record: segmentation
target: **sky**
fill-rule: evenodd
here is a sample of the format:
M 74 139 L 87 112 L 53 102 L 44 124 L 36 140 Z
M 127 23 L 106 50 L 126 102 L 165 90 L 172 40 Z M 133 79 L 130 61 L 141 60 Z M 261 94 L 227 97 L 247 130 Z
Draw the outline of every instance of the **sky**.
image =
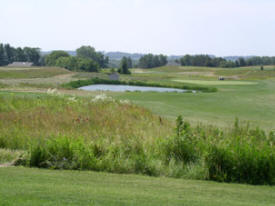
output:
M 90 45 L 101 51 L 119 51 L 135 53 L 148 53 L 173 55 L 196 54 L 210 54 L 220 56 L 243 55 L 275 56 L 275 0 L 269 0 L 44 0 L 0 0 L 0 42 L 10 44 L 16 47 L 22 47 L 27 46 L 38 47 L 45 51 L 61 49 L 66 50 L 74 50 L 82 45 Z

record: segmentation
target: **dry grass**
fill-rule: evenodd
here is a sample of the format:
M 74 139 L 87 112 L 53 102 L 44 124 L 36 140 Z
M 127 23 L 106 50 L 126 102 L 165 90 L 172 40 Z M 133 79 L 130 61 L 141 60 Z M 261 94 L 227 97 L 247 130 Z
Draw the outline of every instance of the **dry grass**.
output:
M 103 101 L 90 98 L 82 98 L 41 95 L 31 95 L 27 96 L 23 95 L 0 95 L 0 128 L 1 132 L 0 137 L 0 145 L 11 148 L 24 148 L 30 139 L 37 139 L 63 135 L 73 137 L 82 137 L 86 139 L 93 140 L 108 138 L 111 140 L 123 141 L 123 139 L 128 138 L 153 139 L 160 136 L 164 137 L 170 135 L 172 127 L 170 123 L 153 114 L 147 110 L 134 105 L 109 99 Z

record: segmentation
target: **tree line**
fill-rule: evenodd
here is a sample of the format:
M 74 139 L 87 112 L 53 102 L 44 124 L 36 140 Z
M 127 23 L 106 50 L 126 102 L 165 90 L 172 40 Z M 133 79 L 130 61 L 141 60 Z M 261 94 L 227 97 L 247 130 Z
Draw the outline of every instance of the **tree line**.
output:
M 249 58 L 246 59 L 241 57 L 235 61 L 226 60 L 226 59 L 219 57 L 211 57 L 208 55 L 186 55 L 181 58 L 175 61 L 183 66 L 198 66 L 215 67 L 219 67 L 230 68 L 248 66 L 269 65 L 274 65 L 275 63 L 275 57 L 259 57 L 257 56 Z
M 23 47 L 25 48 L 17 47 L 18 48 L 13 47 L 8 44 L 4 44 L 0 43 L 0 66 L 4 66 L 9 64 L 13 62 L 31 62 L 35 65 L 41 65 L 41 55 L 40 50 L 39 48 Z
M 76 50 L 76 56 L 72 56 L 68 53 L 64 51 L 53 51 L 47 55 L 42 56 L 39 48 L 25 47 L 24 48 L 18 47 L 16 48 L 9 45 L 0 43 L 0 66 L 4 66 L 16 61 L 21 62 L 31 62 L 35 65 L 40 66 L 54 66 L 63 67 L 70 70 L 78 71 L 87 71 L 92 72 L 97 71 L 101 68 L 109 68 L 109 58 L 102 53 L 96 51 L 92 46 L 82 46 Z M 248 58 L 241 57 L 235 61 L 230 60 L 220 57 L 214 57 L 207 55 L 186 55 L 175 61 L 183 66 L 195 66 L 218 67 L 230 68 L 248 66 L 254 66 L 275 65 L 275 57 L 271 57 L 265 56 L 261 57 L 257 56 Z M 130 57 L 124 57 L 121 59 L 118 71 L 124 74 L 129 74 L 129 68 L 137 67 L 144 68 L 151 68 L 163 66 L 167 64 L 168 60 L 167 56 L 161 54 L 159 55 L 147 54 L 139 58 L 138 62 L 133 62 Z
M 148 54 L 143 56 L 139 59 L 138 66 L 138 67 L 143 68 L 151 68 L 163 66 L 167 64 L 168 63 L 167 56 L 160 54 L 162 55 L 158 55 Z
M 79 71 L 96 72 L 101 68 L 107 68 L 109 60 L 107 56 L 106 58 L 101 52 L 96 52 L 96 51 L 93 47 L 89 46 L 82 46 L 76 50 L 76 56 L 70 56 L 67 52 L 63 51 L 54 51 L 45 57 L 45 65 L 50 66 L 56 66 L 65 68 L 69 70 L 75 71 Z

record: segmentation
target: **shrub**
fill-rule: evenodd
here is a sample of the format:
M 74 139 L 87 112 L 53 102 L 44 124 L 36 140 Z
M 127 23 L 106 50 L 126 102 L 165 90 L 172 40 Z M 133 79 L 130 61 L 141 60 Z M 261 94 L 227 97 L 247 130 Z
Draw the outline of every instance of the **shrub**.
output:
M 275 184 L 275 153 L 273 148 L 268 145 L 261 146 L 259 147 L 256 142 L 250 142 L 240 138 L 237 142 L 237 144 L 216 146 L 216 145 L 211 146 L 206 160 L 209 171 L 209 178 L 213 180 L 229 182 L 234 182 L 254 184 Z

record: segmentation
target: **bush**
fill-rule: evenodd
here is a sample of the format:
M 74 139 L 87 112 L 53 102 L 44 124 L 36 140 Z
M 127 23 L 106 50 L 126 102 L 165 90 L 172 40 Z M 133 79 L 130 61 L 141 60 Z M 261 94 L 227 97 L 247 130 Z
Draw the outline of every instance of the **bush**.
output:
M 215 146 L 210 147 L 209 153 L 206 159 L 209 172 L 209 179 L 218 181 L 233 182 L 245 183 L 252 184 L 275 184 L 275 154 L 273 149 L 267 146 L 262 147 L 258 148 L 254 145 L 249 144 L 246 142 L 240 145 L 224 146 Z

